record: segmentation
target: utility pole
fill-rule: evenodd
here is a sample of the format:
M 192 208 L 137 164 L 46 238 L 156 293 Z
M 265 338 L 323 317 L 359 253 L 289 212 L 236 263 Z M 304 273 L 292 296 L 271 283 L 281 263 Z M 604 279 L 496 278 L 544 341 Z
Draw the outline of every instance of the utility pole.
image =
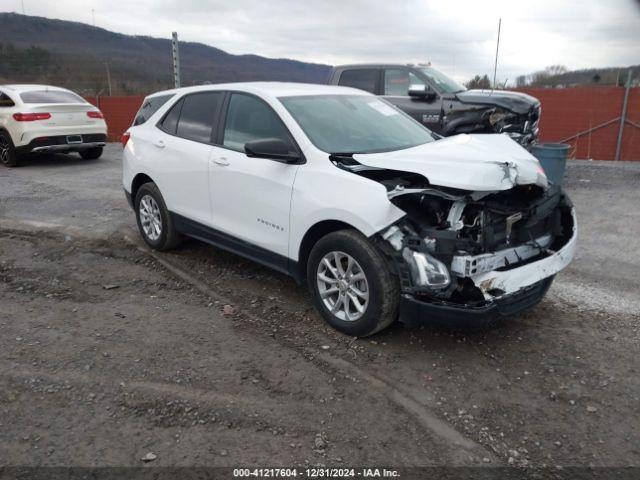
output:
M 108 62 L 104 62 L 104 64 L 106 68 L 107 77 L 108 87 L 109 96 L 112 96 L 112 91 L 111 80 L 109 63 Z
M 90 10 L 92 11 L 92 17 L 93 25 L 95 28 L 95 11 L 94 9 Z
M 174 84 L 175 88 L 180 88 L 181 84 L 180 75 L 180 64 L 179 55 L 178 36 L 177 32 L 172 32 L 172 52 L 173 60 L 174 80 Z
M 21 0 L 22 10 L 22 14 L 25 15 L 26 15 L 25 10 L 24 0 Z
M 495 88 L 496 84 L 497 67 L 500 37 L 501 25 L 501 18 L 499 18 L 498 31 L 497 42 L 495 60 L 494 66 L 493 87 L 491 88 Z
M 628 103 L 628 98 L 631 85 L 632 71 L 630 68 L 628 71 L 627 79 L 625 87 L 625 92 L 622 109 L 620 120 L 617 143 L 616 147 L 615 160 L 619 162 L 621 153 L 623 136 L 624 126 L 626 120 L 626 116 Z

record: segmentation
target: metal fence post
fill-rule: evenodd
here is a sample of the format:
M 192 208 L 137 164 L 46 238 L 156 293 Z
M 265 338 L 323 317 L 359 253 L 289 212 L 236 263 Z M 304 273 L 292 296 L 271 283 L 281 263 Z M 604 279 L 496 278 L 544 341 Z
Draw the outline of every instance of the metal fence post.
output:
M 179 46 L 178 45 L 178 36 L 177 32 L 172 32 L 172 50 L 173 58 L 174 78 L 174 82 L 175 88 L 180 88 L 181 84 L 180 73 Z
M 629 68 L 628 72 L 622 109 L 618 134 L 615 157 L 614 160 L 619 162 L 620 158 L 622 145 L 624 126 L 626 118 L 627 109 L 629 92 L 630 92 L 632 71 Z

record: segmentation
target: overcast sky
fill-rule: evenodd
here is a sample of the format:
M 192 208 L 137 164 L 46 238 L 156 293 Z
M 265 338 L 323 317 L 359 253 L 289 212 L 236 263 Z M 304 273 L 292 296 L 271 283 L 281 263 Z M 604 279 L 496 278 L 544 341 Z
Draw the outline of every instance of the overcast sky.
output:
M 521 1 L 435 0 L 135 0 L 123 2 L 108 0 L 0 0 L 0 11 L 22 12 L 23 4 L 26 14 L 93 23 L 92 8 L 96 25 L 116 32 L 169 38 L 173 30 L 179 31 L 180 39 L 205 43 L 235 54 L 252 53 L 270 57 L 284 57 L 327 64 L 375 61 L 415 63 L 428 61 L 460 80 L 465 80 L 477 73 L 492 74 L 496 43 L 498 19 L 503 18 L 497 78 L 513 81 L 517 75 L 533 72 L 552 64 L 563 64 L 571 69 L 640 64 L 640 3 L 635 0 L 552 0 Z

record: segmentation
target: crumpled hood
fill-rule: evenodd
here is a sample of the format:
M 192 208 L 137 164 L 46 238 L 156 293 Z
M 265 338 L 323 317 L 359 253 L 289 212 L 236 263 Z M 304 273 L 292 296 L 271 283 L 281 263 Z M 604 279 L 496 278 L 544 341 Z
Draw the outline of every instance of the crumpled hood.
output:
M 534 97 L 524 93 L 518 92 L 499 90 L 479 90 L 468 90 L 456 93 L 456 97 L 463 103 L 470 103 L 490 105 L 495 105 L 519 114 L 526 114 L 530 111 L 531 107 L 540 105 L 540 101 Z
M 426 177 L 431 185 L 455 188 L 472 191 L 493 191 L 506 190 L 518 185 L 535 184 L 544 188 L 548 188 L 548 182 L 537 159 L 505 134 L 462 134 L 410 148 L 391 152 L 353 155 L 354 159 L 361 164 L 372 167 L 390 169 L 421 174 Z

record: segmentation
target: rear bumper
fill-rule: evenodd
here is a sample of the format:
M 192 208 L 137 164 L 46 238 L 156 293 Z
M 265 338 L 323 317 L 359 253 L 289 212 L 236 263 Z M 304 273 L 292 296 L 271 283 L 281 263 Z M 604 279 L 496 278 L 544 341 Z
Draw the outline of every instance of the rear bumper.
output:
M 62 136 L 55 136 L 39 137 L 31 141 L 29 144 L 21 146 L 16 149 L 19 153 L 52 153 L 56 152 L 60 153 L 71 152 L 75 152 L 92 148 L 105 147 L 107 138 L 106 134 L 70 134 Z M 75 140 L 81 140 L 78 142 Z
M 29 125 L 20 125 L 21 129 L 16 129 L 14 141 L 15 147 L 25 147 L 29 145 L 38 138 L 65 138 L 66 136 L 77 135 L 89 136 L 102 135 L 106 140 L 107 134 L 107 127 L 103 120 L 98 120 L 94 123 L 85 125 L 63 126 L 44 126 L 30 125 L 38 122 L 14 122 L 17 123 L 24 123 Z M 67 143 L 65 142 L 57 142 L 60 143 Z

